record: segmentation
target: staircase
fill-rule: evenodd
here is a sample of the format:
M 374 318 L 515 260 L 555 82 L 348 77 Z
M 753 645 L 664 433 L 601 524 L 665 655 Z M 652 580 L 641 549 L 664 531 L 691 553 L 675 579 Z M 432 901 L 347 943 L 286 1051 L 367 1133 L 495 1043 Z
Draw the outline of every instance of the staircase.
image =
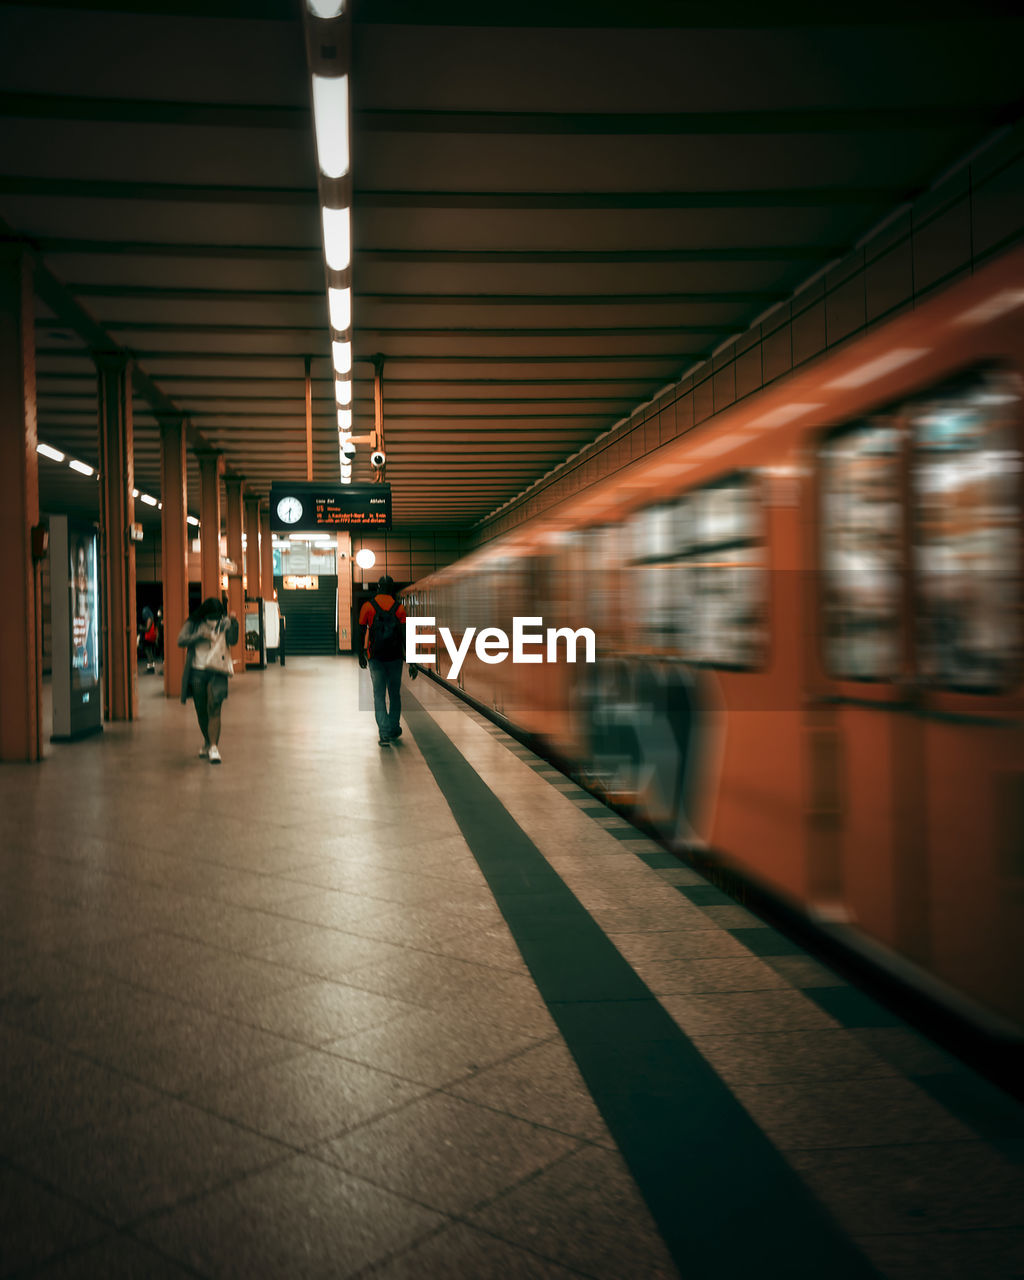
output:
M 274 583 L 277 590 L 280 610 L 286 620 L 285 654 L 287 658 L 303 656 L 334 655 L 337 651 L 337 628 L 336 611 L 337 577 L 320 574 L 318 588 L 314 590 L 283 590 L 283 578 L 275 576 Z

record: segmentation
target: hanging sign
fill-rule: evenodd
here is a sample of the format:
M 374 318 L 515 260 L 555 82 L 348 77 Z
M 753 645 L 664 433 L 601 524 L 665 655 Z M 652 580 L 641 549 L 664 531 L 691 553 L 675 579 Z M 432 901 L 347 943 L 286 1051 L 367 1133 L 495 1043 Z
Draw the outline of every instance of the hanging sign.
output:
M 279 532 L 292 532 L 373 527 L 387 529 L 391 528 L 391 492 L 389 484 L 337 485 L 309 482 L 272 484 L 270 496 L 270 529 Z

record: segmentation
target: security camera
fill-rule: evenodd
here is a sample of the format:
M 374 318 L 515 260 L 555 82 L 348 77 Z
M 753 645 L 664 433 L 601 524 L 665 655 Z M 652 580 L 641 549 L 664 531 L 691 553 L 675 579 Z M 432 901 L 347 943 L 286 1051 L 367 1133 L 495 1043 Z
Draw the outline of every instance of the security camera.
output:
M 378 469 L 384 466 L 386 462 L 386 455 L 383 450 L 377 449 L 372 452 L 370 456 L 370 462 L 373 467 Z

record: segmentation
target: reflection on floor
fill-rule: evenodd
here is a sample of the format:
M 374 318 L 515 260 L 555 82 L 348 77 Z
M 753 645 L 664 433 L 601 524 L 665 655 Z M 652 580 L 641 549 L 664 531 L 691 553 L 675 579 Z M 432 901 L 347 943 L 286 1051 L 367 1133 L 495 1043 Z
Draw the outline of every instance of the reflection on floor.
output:
M 201 761 L 193 714 L 143 680 L 141 719 L 80 743 L 50 747 L 43 765 L 0 768 L 0 1276 L 103 1277 L 602 1277 L 881 1275 L 903 1280 L 1024 1274 L 1023 1111 L 715 890 L 517 744 L 423 678 L 409 688 L 409 727 L 400 744 L 381 752 L 352 661 L 305 658 L 236 678 L 224 712 L 223 767 Z

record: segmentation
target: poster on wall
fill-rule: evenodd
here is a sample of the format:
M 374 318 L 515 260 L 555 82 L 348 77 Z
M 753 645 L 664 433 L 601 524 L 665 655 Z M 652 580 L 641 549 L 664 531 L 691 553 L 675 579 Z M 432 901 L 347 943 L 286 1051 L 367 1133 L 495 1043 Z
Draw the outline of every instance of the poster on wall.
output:
M 53 739 L 64 741 L 102 730 L 99 637 L 99 555 L 97 530 L 94 524 L 64 516 L 50 518 L 51 597 L 53 648 Z

